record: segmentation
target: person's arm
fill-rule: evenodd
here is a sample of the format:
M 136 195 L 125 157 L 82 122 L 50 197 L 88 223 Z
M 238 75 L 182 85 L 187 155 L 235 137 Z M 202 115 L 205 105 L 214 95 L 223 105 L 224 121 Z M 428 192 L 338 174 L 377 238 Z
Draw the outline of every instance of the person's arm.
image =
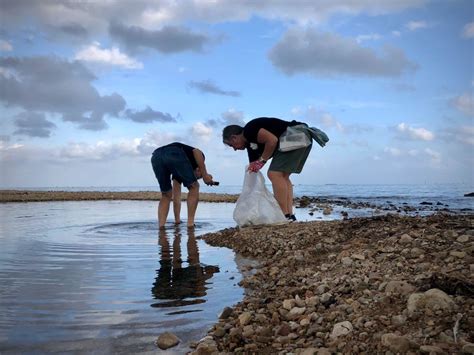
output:
M 193 155 L 200 170 L 204 183 L 208 185 L 212 185 L 213 181 L 213 179 L 212 175 L 208 174 L 204 160 L 204 156 L 202 152 L 198 149 L 196 147 L 193 151 Z
M 181 203 L 181 183 L 176 180 L 172 179 L 173 185 L 172 189 L 173 201 L 173 209 L 175 221 L 175 225 L 181 223 L 180 219 Z
M 274 134 L 263 128 L 262 128 L 258 131 L 257 138 L 257 142 L 265 145 L 264 150 L 261 156 L 262 159 L 266 161 L 268 160 L 272 157 L 275 150 L 278 144 L 278 138 Z
M 248 170 L 252 172 L 258 172 L 272 156 L 278 144 L 278 138 L 273 134 L 267 130 L 262 128 L 258 131 L 257 138 L 257 142 L 264 145 L 264 149 L 259 159 L 254 161 L 249 164 Z

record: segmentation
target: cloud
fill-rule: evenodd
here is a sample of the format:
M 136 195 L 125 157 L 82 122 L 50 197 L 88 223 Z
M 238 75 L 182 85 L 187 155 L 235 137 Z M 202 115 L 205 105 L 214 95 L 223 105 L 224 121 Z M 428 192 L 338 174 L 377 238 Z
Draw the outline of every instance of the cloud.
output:
M 405 24 L 405 28 L 409 30 L 410 31 L 416 31 L 416 30 L 425 28 L 429 27 L 428 23 L 427 23 L 424 21 L 411 21 Z
M 243 111 L 239 111 L 231 108 L 221 114 L 221 117 L 217 119 L 211 119 L 206 121 L 206 124 L 212 127 L 218 127 L 220 128 L 229 125 L 237 125 L 244 126 L 245 124 L 244 119 L 244 115 Z
M 198 52 L 203 52 L 205 46 L 211 42 L 210 38 L 202 34 L 192 32 L 184 27 L 170 26 L 166 26 L 158 30 L 148 30 L 138 26 L 127 26 L 113 21 L 110 25 L 109 32 L 112 37 L 125 45 L 128 50 L 135 52 L 140 49 L 146 48 L 150 48 L 164 54 L 168 54 L 189 51 Z
M 372 127 L 367 126 L 359 124 L 346 125 L 342 123 L 338 120 L 330 113 L 320 110 L 319 110 L 312 106 L 309 106 L 303 114 L 309 120 L 315 122 L 325 129 L 331 129 L 333 128 L 342 133 L 347 134 L 359 134 L 372 131 Z M 300 109 L 294 109 L 294 113 L 302 110 Z
M 192 0 L 174 1 L 170 0 L 158 1 L 139 0 L 135 1 L 66 1 L 46 0 L 38 1 L 16 0 L 1 0 L 2 21 L 5 26 L 21 28 L 25 25 L 38 27 L 42 31 L 52 32 L 59 31 L 77 38 L 84 36 L 86 31 L 100 35 L 107 30 L 108 24 L 116 19 L 120 19 L 123 23 L 134 24 L 141 27 L 153 30 L 168 25 L 173 25 L 187 22 L 218 23 L 233 21 L 246 21 L 254 17 L 303 24 L 317 24 L 326 21 L 333 16 L 366 14 L 372 16 L 388 14 L 422 6 L 428 0 L 381 0 L 377 1 L 369 0 L 339 0 L 335 1 L 319 0 L 310 1 L 306 0 L 280 1 L 267 0 L 253 1 L 239 1 L 217 0 L 212 1 Z
M 414 128 L 409 126 L 405 123 L 401 122 L 403 123 L 398 124 L 396 128 L 396 130 L 399 136 L 399 138 L 404 139 L 418 140 L 429 141 L 433 140 L 435 136 L 432 132 L 424 128 Z
M 450 105 L 459 111 L 468 116 L 474 116 L 474 98 L 472 93 L 465 93 L 461 95 L 454 98 L 450 100 Z
M 113 47 L 110 49 L 104 49 L 100 48 L 100 43 L 95 42 L 87 47 L 85 47 L 75 54 L 75 59 L 77 60 L 94 63 L 115 66 L 122 67 L 128 69 L 142 69 L 144 64 L 134 59 L 129 57 L 125 54 L 120 52 L 120 51 L 117 47 Z
M 84 65 L 77 61 L 69 62 L 60 58 L 43 56 L 41 57 L 0 57 L 0 67 L 3 72 L 15 73 L 10 75 L 0 75 L 0 101 L 9 106 L 19 107 L 29 111 L 41 112 L 47 114 L 59 114 L 62 120 L 76 123 L 81 129 L 94 130 L 106 129 L 107 125 L 104 119 L 104 115 L 116 116 L 125 108 L 126 103 L 122 96 L 116 93 L 109 95 L 100 95 L 92 83 L 97 78 Z
M 196 122 L 192 127 L 190 131 L 193 138 L 207 142 L 211 139 L 213 131 L 212 127 L 208 126 L 201 122 Z
M 32 137 L 36 137 L 45 138 L 50 137 L 52 129 L 56 128 L 56 125 L 52 122 L 48 121 L 43 114 L 31 112 L 24 112 L 17 115 L 14 122 L 16 127 L 19 128 L 13 133 L 16 135 L 24 135 Z
M 371 33 L 373 34 L 359 35 L 356 38 L 357 43 L 360 43 L 364 41 L 368 41 L 370 40 L 372 41 L 379 40 L 383 37 L 380 35 L 375 33 Z
M 459 127 L 447 129 L 440 133 L 440 138 L 447 142 L 459 142 L 470 146 L 474 146 L 474 126 L 461 126 Z
M 10 42 L 9 42 L 5 40 L 0 39 L 0 51 L 5 52 L 9 52 L 13 50 L 13 47 Z
M 208 93 L 226 96 L 230 96 L 237 97 L 241 95 L 239 92 L 235 91 L 227 91 L 220 88 L 213 82 L 210 80 L 206 80 L 204 81 L 191 81 L 188 83 L 188 87 L 195 89 L 202 93 Z
M 289 30 L 277 44 L 269 51 L 268 56 L 273 65 L 288 75 L 292 75 L 300 73 L 306 73 L 318 77 L 352 76 L 391 77 L 399 76 L 405 72 L 416 69 L 417 65 L 407 60 L 402 50 L 391 47 L 385 47 L 381 56 L 371 49 L 360 46 L 355 39 L 341 37 L 336 34 L 319 32 L 313 29 L 294 28 Z
M 469 22 L 471 23 L 466 24 L 463 29 L 462 36 L 466 38 L 474 38 L 474 22 Z
M 154 110 L 148 106 L 144 110 L 140 111 L 135 111 L 128 109 L 124 111 L 124 117 L 128 118 L 135 122 L 142 123 L 160 122 L 164 123 L 171 122 L 177 122 L 177 119 L 173 117 L 168 113 L 163 113 L 159 111 Z

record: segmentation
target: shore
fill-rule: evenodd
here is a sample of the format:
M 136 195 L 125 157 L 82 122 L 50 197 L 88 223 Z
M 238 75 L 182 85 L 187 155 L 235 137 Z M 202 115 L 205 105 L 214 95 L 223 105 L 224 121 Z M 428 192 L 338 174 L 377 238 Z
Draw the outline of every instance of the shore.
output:
M 149 191 L 141 191 L 133 192 L 129 191 L 119 192 L 81 191 L 76 192 L 68 191 L 42 191 L 20 190 L 0 190 L 0 203 L 15 202 L 36 202 L 59 201 L 83 201 L 106 200 L 159 200 L 161 196 L 161 192 Z M 204 193 L 200 192 L 200 201 L 209 202 L 235 202 L 239 195 L 226 194 Z M 187 193 L 183 193 L 182 198 L 184 201 L 187 197 Z
M 474 354 L 474 215 L 437 214 L 429 217 L 406 217 L 394 215 L 336 221 L 296 223 L 258 228 L 232 228 L 202 236 L 211 245 L 232 248 L 236 253 L 259 260 L 257 267 L 248 266 L 241 284 L 247 291 L 243 301 L 223 311 L 218 321 L 205 338 L 193 345 L 194 354 L 209 354 L 217 351 L 227 353 L 287 354 L 380 353 L 425 353 L 429 354 L 458 353 Z

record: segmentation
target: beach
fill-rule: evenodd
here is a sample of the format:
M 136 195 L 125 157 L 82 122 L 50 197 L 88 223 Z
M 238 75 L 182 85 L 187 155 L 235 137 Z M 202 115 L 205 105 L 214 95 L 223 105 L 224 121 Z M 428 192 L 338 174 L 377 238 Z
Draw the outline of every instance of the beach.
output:
M 195 354 L 205 354 L 214 352 L 271 354 L 278 353 L 313 354 L 354 353 L 425 353 L 430 354 L 457 353 L 474 354 L 474 219 L 472 215 L 459 216 L 438 214 L 428 217 L 405 217 L 394 215 L 338 221 L 310 222 L 258 228 L 233 228 L 202 236 L 211 245 L 226 246 L 243 255 L 260 261 L 259 266 L 249 271 L 241 283 L 247 291 L 243 301 L 224 310 L 215 326 L 210 330 L 208 336 L 195 345 Z
M 24 190 L 0 190 L 0 202 L 35 202 L 58 201 L 87 201 L 110 200 L 159 200 L 161 193 L 152 191 L 65 191 L 46 191 Z M 226 194 L 200 193 L 200 201 L 209 202 L 236 202 L 238 195 Z M 182 193 L 182 199 L 186 199 L 187 193 Z
M 341 220 L 301 222 L 275 226 L 228 228 L 198 236 L 211 246 L 231 248 L 238 255 L 257 261 L 241 266 L 243 278 L 239 283 L 245 290 L 243 301 L 226 305 L 216 322 L 209 330 L 207 336 L 191 344 L 194 354 L 231 353 L 249 353 L 268 354 L 283 353 L 308 354 L 357 353 L 474 353 L 474 214 L 460 214 L 438 212 L 429 216 L 406 216 L 394 209 L 383 215 L 357 218 L 340 216 Z M 7 190 L 0 193 L 3 202 L 122 200 L 159 200 L 159 192 L 88 192 Z M 238 195 L 216 194 L 201 194 L 202 200 L 212 202 L 235 202 Z M 296 201 L 296 207 L 319 202 L 301 198 Z M 331 208 L 326 204 L 319 209 Z

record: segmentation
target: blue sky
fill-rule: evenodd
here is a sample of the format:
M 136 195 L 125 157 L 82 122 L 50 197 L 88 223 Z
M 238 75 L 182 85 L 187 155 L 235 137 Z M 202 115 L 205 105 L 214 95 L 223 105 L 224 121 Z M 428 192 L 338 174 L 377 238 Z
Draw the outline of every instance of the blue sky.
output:
M 303 172 L 293 178 L 294 183 L 307 184 L 344 183 L 474 183 L 474 69 L 474 3 L 470 0 L 405 0 L 221 1 L 35 1 L 1 0 L 0 5 L 0 107 L 1 113 L 0 156 L 1 162 L 0 187 L 131 186 L 156 185 L 149 161 L 152 151 L 158 146 L 179 140 L 205 151 L 208 169 L 215 179 L 226 185 L 241 185 L 247 155 L 225 147 L 221 141 L 221 129 L 228 124 L 243 124 L 256 117 L 269 116 L 302 121 L 325 131 L 331 139 L 325 149 L 315 145 Z

